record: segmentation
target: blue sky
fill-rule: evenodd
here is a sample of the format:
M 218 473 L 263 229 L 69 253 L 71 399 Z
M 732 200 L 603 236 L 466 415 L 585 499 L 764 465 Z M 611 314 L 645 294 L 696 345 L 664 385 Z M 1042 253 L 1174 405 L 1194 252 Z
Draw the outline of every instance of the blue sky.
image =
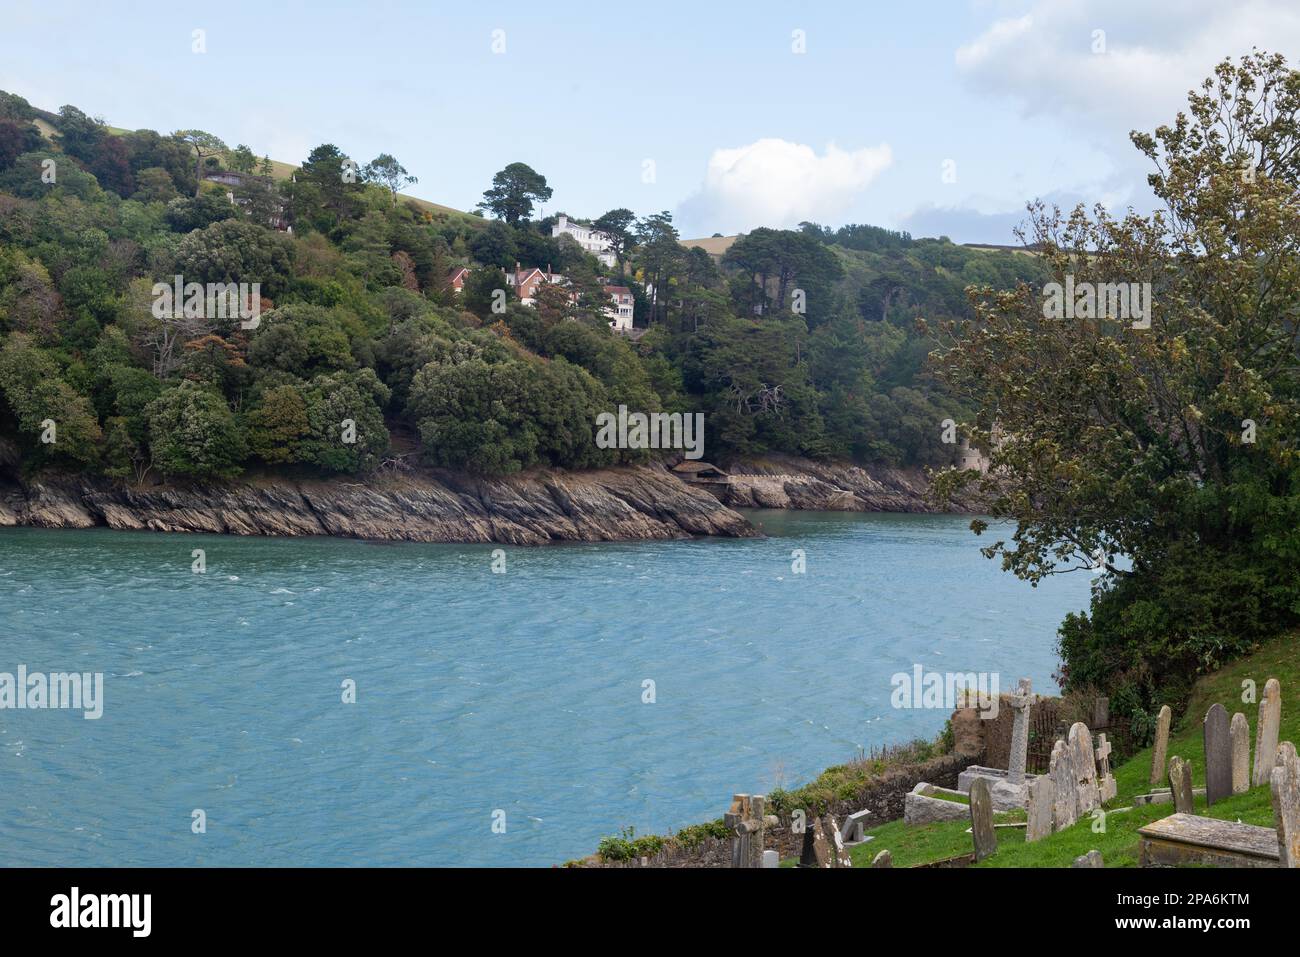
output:
M 522 160 L 546 175 L 555 194 L 545 211 L 592 217 L 619 205 L 643 213 L 670 209 L 686 237 L 790 225 L 808 217 L 830 225 L 864 222 L 967 242 L 1007 242 L 1029 199 L 1147 209 L 1146 164 L 1128 142 L 1127 131 L 1169 120 L 1215 61 L 1259 46 L 1287 53 L 1300 42 L 1300 6 L 1285 0 L 1150 2 L 1107 0 L 979 0 L 924 3 L 832 2 L 480 3 L 133 2 L 129 15 L 106 3 L 0 0 L 0 86 L 50 110 L 69 102 L 122 128 L 201 128 L 284 161 L 300 162 L 317 143 L 333 142 L 362 164 L 381 151 L 395 154 L 420 181 L 412 194 L 470 210 L 501 166 Z M 193 53 L 193 30 L 206 30 L 206 53 Z

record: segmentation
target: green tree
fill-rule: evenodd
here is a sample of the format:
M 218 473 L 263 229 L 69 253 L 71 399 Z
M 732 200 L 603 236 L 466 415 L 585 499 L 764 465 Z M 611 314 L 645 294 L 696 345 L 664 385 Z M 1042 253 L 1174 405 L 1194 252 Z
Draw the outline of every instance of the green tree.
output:
M 200 478 L 232 478 L 241 472 L 240 464 L 247 452 L 246 439 L 233 414 L 220 396 L 191 381 L 186 380 L 165 390 L 147 409 L 152 463 L 166 475 Z
M 1300 181 L 1300 76 L 1279 56 L 1258 53 L 1221 63 L 1172 124 L 1131 138 L 1156 167 L 1149 183 L 1164 207 L 1152 215 L 1061 212 L 1032 205 L 1028 238 L 1036 241 L 1054 282 L 1080 290 L 1076 318 L 1048 318 L 1054 287 L 973 291 L 976 319 L 944 324 L 939 370 L 956 394 L 978 411 L 969 431 L 992 454 L 990 476 L 946 473 L 939 488 L 946 493 L 974 482 L 983 487 L 993 515 L 1017 523 L 1009 540 L 998 537 L 983 552 L 1028 581 L 1072 571 L 1101 574 L 1089 614 L 1070 617 L 1062 628 L 1063 684 L 1068 689 L 1093 684 L 1153 706 L 1155 691 L 1175 701 L 1197 673 L 1243 652 L 1254 639 L 1297 624 L 1300 592 L 1293 561 L 1300 555 L 1300 482 L 1294 438 L 1300 428 L 1300 373 L 1294 305 L 1300 296 L 1300 210 L 1293 201 Z M 1084 293 L 1120 281 L 1151 285 L 1145 317 L 1108 310 L 1089 309 Z
M 175 131 L 173 136 L 187 144 L 193 152 L 195 157 L 194 172 L 196 180 L 195 195 L 199 195 L 203 181 L 203 172 L 204 160 L 209 157 L 214 157 L 228 152 L 228 147 L 220 138 L 208 132 L 196 129 Z
M 382 153 L 362 168 L 362 175 L 365 181 L 379 184 L 389 191 L 393 206 L 396 206 L 397 193 L 406 187 L 418 183 L 418 178 L 408 174 L 406 169 L 390 154 Z
M 521 161 L 509 165 L 494 175 L 492 187 L 484 193 L 484 200 L 478 204 L 479 208 L 486 210 L 512 226 L 531 217 L 534 203 L 548 201 L 552 195 L 552 190 L 547 184 L 546 178 Z
M 636 222 L 636 216 L 630 209 L 618 208 L 606 212 L 592 223 L 592 227 L 603 232 L 610 238 L 611 248 L 615 255 L 619 273 L 623 273 L 623 265 L 626 255 L 635 246 L 636 240 L 633 228 Z

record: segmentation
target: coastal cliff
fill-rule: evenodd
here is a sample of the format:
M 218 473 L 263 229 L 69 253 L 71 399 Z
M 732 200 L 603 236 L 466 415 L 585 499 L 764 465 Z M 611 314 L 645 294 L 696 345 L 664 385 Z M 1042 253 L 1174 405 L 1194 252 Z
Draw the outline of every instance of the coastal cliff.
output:
M 286 536 L 327 535 L 382 540 L 529 545 L 574 541 L 661 540 L 703 535 L 746 537 L 758 534 L 744 518 L 703 491 L 686 485 L 659 464 L 581 472 L 537 471 L 501 479 L 484 479 L 434 470 L 353 481 L 254 477 L 226 484 L 136 486 L 68 476 L 37 478 L 0 477 L 0 526 L 26 525 L 53 528 L 109 527 L 114 529 Z
M 952 508 L 939 508 L 929 497 L 930 482 L 924 470 L 918 467 L 866 466 L 838 463 L 825 463 L 788 456 L 772 456 L 728 463 L 726 483 L 702 484 L 723 504 L 732 508 L 769 508 L 807 510 L 912 513 L 954 512 L 971 513 L 980 511 L 974 499 L 957 501 Z

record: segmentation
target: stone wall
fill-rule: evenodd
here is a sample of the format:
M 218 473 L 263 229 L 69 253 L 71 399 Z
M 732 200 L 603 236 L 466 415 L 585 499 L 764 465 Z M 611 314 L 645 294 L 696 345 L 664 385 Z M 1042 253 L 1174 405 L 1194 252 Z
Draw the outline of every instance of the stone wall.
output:
M 847 814 L 867 809 L 872 812 L 866 826 L 870 828 L 902 818 L 906 794 L 922 781 L 954 789 L 961 771 L 980 760 L 978 754 L 953 753 L 924 762 L 893 767 L 866 782 L 853 797 L 835 802 L 829 809 L 841 822 Z M 789 817 L 783 815 L 779 825 L 766 830 L 766 847 L 778 850 L 782 858 L 799 855 L 803 835 L 791 833 Z
M 923 762 L 892 767 L 865 782 L 853 797 L 835 802 L 828 808 L 840 822 L 847 814 L 867 809 L 872 812 L 867 824 L 867 829 L 903 817 L 905 795 L 923 781 L 955 789 L 959 773 L 979 760 L 980 754 L 954 753 Z M 670 848 L 643 861 L 603 862 L 594 855 L 581 862 L 584 867 L 729 867 L 731 862 L 731 842 L 729 838 L 705 840 L 693 849 Z M 776 826 L 768 826 L 765 831 L 765 848 L 777 850 L 782 859 L 799 856 L 804 836 L 792 833 L 790 815 L 782 814 Z M 809 810 L 809 821 L 814 814 Z

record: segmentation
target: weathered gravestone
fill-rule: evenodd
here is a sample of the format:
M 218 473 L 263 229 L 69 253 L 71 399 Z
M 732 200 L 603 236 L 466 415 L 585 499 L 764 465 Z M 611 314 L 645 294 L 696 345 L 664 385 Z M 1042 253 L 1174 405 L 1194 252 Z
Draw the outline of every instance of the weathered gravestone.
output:
M 872 862 L 872 868 L 892 868 L 892 856 L 890 850 L 883 850 L 875 856 Z
M 1193 814 L 1193 793 L 1192 788 L 1191 765 L 1178 756 L 1172 756 L 1169 761 L 1169 781 L 1176 813 Z
M 1154 786 L 1159 784 L 1165 779 L 1165 766 L 1172 713 L 1168 705 L 1163 705 L 1158 714 L 1152 760 L 1152 765 L 1149 783 Z
M 841 833 L 843 840 L 847 843 L 861 843 L 866 839 L 865 830 L 866 818 L 870 816 L 870 810 L 862 810 L 848 815 L 845 819 Z
M 811 822 L 805 825 L 804 837 L 798 867 L 803 868 L 830 868 L 834 866 L 831 843 L 824 828 L 821 818 L 813 818 Z
M 1028 729 L 1030 708 L 1033 702 L 1032 686 L 1030 678 L 1021 678 L 1016 692 L 1009 697 L 1009 705 L 1014 711 L 1007 779 L 1010 784 L 1019 786 L 1024 784 L 1028 744 Z
M 1231 770 L 1232 792 L 1236 794 L 1244 793 L 1250 786 L 1250 750 L 1248 721 L 1243 713 L 1238 712 L 1233 715 L 1230 725 L 1231 761 L 1232 765 Z
M 724 824 L 732 834 L 732 856 L 731 867 L 736 868 L 761 868 L 765 822 L 764 813 L 765 795 L 735 794 L 728 812 L 724 816 Z
M 1260 699 L 1256 733 L 1256 749 L 1252 786 L 1265 785 L 1269 783 L 1279 741 L 1281 705 L 1280 685 L 1277 679 L 1271 678 L 1266 681 L 1263 695 Z
M 1078 815 L 1083 816 L 1100 806 L 1096 775 L 1095 755 L 1090 732 L 1084 722 L 1077 722 L 1070 727 L 1068 745 L 1072 752 L 1072 760 L 1076 780 Z
M 993 812 L 990 788 L 987 779 L 980 778 L 972 783 L 970 794 L 970 812 L 974 845 L 975 860 L 980 861 L 996 852 L 997 842 L 992 819 Z
M 764 850 L 762 857 L 762 868 L 778 868 L 780 860 L 779 853 L 775 850 Z
M 1029 799 L 1027 814 L 1026 842 L 1033 842 L 1053 834 L 1053 824 L 1055 793 L 1054 779 L 1049 775 L 1039 775 L 1029 784 Z
M 1230 796 L 1232 792 L 1232 759 L 1229 720 L 1226 710 L 1221 704 L 1215 703 L 1208 710 L 1203 722 L 1203 739 L 1205 760 L 1206 799 L 1207 807 Z
M 1117 793 L 1117 784 L 1110 770 L 1109 757 L 1112 751 L 1112 747 L 1104 732 L 1098 735 L 1099 742 L 1095 754 L 1100 767 L 1098 786 L 1100 802 L 1104 803 L 1116 797 Z
M 837 820 L 833 814 L 827 814 L 823 819 L 823 825 L 825 832 L 830 840 L 833 854 L 833 867 L 852 868 L 851 858 L 843 841 Z
M 1293 744 L 1289 742 L 1282 742 L 1278 747 L 1270 782 L 1279 850 L 1279 866 L 1290 868 L 1300 868 L 1300 759 Z
M 1109 698 L 1104 696 L 1099 696 L 1094 701 L 1092 728 L 1098 728 L 1109 727 Z
M 1053 782 L 1054 797 L 1053 810 L 1053 830 L 1059 831 L 1074 824 L 1078 818 L 1077 790 L 1072 758 L 1073 751 L 1059 738 L 1054 745 L 1049 764 L 1049 775 Z
M 1079 857 L 1075 858 L 1071 866 L 1073 868 L 1103 868 L 1104 865 L 1101 853 L 1094 849 Z

